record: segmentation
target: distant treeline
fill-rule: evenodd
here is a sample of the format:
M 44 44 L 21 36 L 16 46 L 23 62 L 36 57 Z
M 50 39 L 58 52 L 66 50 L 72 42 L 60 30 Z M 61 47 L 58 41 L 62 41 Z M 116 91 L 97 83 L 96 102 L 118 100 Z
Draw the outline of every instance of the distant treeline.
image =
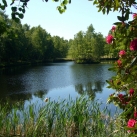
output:
M 29 28 L 31 27 L 27 24 L 22 25 L 20 21 L 20 23 L 17 23 L 10 19 L 8 17 L 5 13 L 1 12 L 0 13 L 0 62 L 16 62 L 21 60 L 22 61 L 30 61 L 41 60 L 45 61 L 51 59 L 57 58 L 61 58 L 66 57 L 68 50 L 68 40 L 64 40 L 64 38 L 60 38 L 59 36 L 53 36 L 53 37 L 44 29 L 40 26 Z
M 0 64 L 7 63 L 14 63 L 24 61 L 28 62 L 41 61 L 53 60 L 59 58 L 65 58 L 67 57 L 75 60 L 79 59 L 96 60 L 100 59 L 100 57 L 106 55 L 110 54 L 109 46 L 105 44 L 105 39 L 101 33 L 96 33 L 93 28 L 92 24 L 88 27 L 86 32 L 79 31 L 74 37 L 74 39 L 66 40 L 63 38 L 58 37 L 60 36 L 52 36 L 44 29 L 39 25 L 40 26 L 34 27 L 30 27 L 30 25 L 26 24 L 17 23 L 9 18 L 4 12 L 0 12 Z

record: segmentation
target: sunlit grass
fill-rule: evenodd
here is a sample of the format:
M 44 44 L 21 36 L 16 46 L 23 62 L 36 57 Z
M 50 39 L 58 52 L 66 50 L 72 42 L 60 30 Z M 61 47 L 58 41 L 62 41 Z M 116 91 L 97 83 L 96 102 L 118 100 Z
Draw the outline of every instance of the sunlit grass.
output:
M 45 105 L 36 109 L 36 104 L 32 104 L 28 106 L 25 110 L 22 108 L 17 107 L 18 105 L 13 106 L 13 108 L 9 109 L 10 104 L 0 105 L 0 111 L 1 109 L 0 118 L 0 136 L 3 137 L 15 136 L 26 137 L 122 137 L 126 137 L 127 135 L 122 126 L 122 120 L 119 120 L 121 119 L 117 117 L 117 112 L 112 118 L 111 115 L 110 111 L 106 106 L 104 109 L 100 109 L 101 103 L 96 102 L 98 101 L 93 101 L 88 98 L 84 97 L 76 98 L 76 100 L 73 100 L 70 98 L 67 100 L 54 101 L 46 100 Z

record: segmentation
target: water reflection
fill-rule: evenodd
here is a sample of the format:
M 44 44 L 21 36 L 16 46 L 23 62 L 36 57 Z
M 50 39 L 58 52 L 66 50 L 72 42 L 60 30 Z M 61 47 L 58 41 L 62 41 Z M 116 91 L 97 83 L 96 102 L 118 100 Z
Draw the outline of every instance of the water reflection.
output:
M 101 93 L 103 90 L 103 88 L 105 84 L 105 82 L 97 81 L 93 83 L 90 82 L 86 84 L 79 84 L 75 85 L 75 91 L 79 93 L 81 95 L 86 94 L 92 98 L 93 99 L 95 99 L 96 95 L 96 93 Z
M 90 65 L 76 64 L 77 65 L 73 65 L 71 71 L 72 69 L 72 73 L 75 81 L 77 81 L 78 78 L 79 82 L 84 83 L 82 82 L 86 83 L 90 81 L 94 82 L 97 81 L 105 82 L 108 78 L 112 76 L 112 74 L 110 71 L 108 74 L 108 68 L 112 65 L 110 64 L 94 64 Z
M 36 97 L 41 98 L 39 99 L 44 99 L 44 97 L 48 92 L 48 90 L 44 90 L 44 91 L 41 90 L 34 93 L 35 98 Z
M 113 73 L 108 71 L 108 68 L 112 65 L 110 64 L 92 64 L 88 65 L 84 64 L 76 64 L 73 62 L 65 62 L 61 63 L 52 63 L 44 65 L 38 66 L 29 67 L 18 68 L 13 69 L 7 73 L 3 71 L 0 76 L 0 99 L 8 98 L 12 101 L 15 102 L 20 100 L 27 101 L 25 100 L 38 101 L 42 100 L 47 96 L 53 98 L 53 97 L 58 98 L 58 97 L 65 98 L 69 96 L 67 95 L 72 95 L 74 98 L 78 93 L 79 95 L 87 93 L 89 96 L 93 96 L 93 98 L 97 98 L 98 97 L 97 93 L 99 93 L 103 95 L 106 95 L 104 91 L 104 88 L 106 85 L 105 81 L 110 78 L 113 74 Z

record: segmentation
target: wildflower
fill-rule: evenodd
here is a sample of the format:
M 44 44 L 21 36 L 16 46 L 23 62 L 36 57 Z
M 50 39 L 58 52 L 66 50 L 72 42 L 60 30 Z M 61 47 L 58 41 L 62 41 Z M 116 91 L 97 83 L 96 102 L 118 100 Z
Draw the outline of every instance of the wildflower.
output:
M 113 36 L 109 34 L 106 38 L 106 42 L 109 44 L 111 44 L 114 38 Z
M 127 126 L 130 128 L 133 128 L 135 125 L 136 124 L 136 120 L 133 119 L 129 119 L 128 124 L 127 122 Z
M 130 50 L 133 51 L 137 50 L 137 38 L 135 39 L 134 40 L 130 42 Z
M 125 55 L 126 54 L 125 50 L 121 50 L 119 53 L 119 57 L 121 57 Z
M 122 101 L 123 97 L 123 94 L 118 94 L 118 96 Z
M 114 27 L 113 25 L 111 30 L 114 32 L 116 29 L 115 25 Z
M 120 68 L 122 64 L 122 61 L 121 60 L 117 60 L 117 63 Z
M 130 89 L 129 92 L 129 93 L 131 97 L 134 93 L 134 89 Z

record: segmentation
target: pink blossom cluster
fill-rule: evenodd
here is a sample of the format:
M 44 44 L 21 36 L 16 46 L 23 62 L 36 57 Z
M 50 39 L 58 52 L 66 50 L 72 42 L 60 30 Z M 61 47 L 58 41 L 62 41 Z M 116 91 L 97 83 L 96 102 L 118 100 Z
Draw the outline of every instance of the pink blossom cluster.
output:
M 119 57 L 122 57 L 126 55 L 126 51 L 125 50 L 121 50 L 119 53 Z
M 117 63 L 120 68 L 122 65 L 122 61 L 121 60 L 117 60 Z
M 114 32 L 116 29 L 115 25 L 114 27 L 113 25 L 111 30 Z
M 128 104 L 131 99 L 131 97 L 132 97 L 134 93 L 134 89 L 132 87 L 129 91 L 129 96 L 128 97 L 124 97 L 126 96 L 122 94 L 118 94 L 118 96 L 117 96 L 119 100 L 122 104 L 123 105 L 124 105 Z
M 137 38 L 133 40 L 130 42 L 130 50 L 132 51 L 136 51 L 137 49 Z
M 132 95 L 133 97 L 134 92 L 135 92 L 133 88 L 132 87 L 129 91 L 129 97 L 127 98 L 124 97 L 126 96 L 122 94 L 118 94 L 119 101 L 123 104 L 121 105 L 125 105 L 128 104 L 131 99 Z M 135 109 L 134 113 L 134 117 L 133 118 L 128 120 L 127 125 L 127 127 L 131 128 L 135 127 L 136 122 L 137 124 L 136 118 L 137 120 L 137 112 Z
M 130 96 L 132 96 L 134 93 L 134 89 L 131 88 L 129 91 Z
M 106 42 L 109 44 L 111 44 L 114 38 L 113 36 L 109 34 L 106 38 Z
M 134 119 L 129 119 L 127 126 L 130 128 L 133 128 L 135 125 L 136 124 L 136 120 Z
M 134 114 L 134 118 L 128 120 L 127 127 L 130 128 L 134 128 L 137 122 L 135 119 L 137 118 L 137 111 L 135 111 Z

